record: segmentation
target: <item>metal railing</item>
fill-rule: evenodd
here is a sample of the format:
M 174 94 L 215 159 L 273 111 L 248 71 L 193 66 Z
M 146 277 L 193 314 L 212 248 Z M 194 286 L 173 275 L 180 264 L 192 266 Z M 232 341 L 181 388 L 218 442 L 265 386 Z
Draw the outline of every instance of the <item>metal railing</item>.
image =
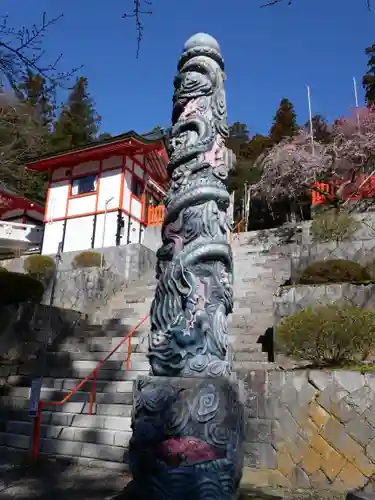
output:
M 103 366 L 122 345 L 127 341 L 128 341 L 127 355 L 125 369 L 130 370 L 131 344 L 132 337 L 135 332 L 149 317 L 149 315 L 147 315 L 133 328 L 105 358 L 101 361 L 98 364 L 83 380 L 60 401 L 45 401 L 39 400 L 37 412 L 35 419 L 32 449 L 32 458 L 37 460 L 39 453 L 39 442 L 40 438 L 43 408 L 48 406 L 57 407 L 62 405 L 66 402 L 92 378 L 89 405 L 89 415 L 93 415 L 93 408 L 95 401 L 97 374 Z
M 150 206 L 148 207 L 147 220 L 149 226 L 153 226 L 160 225 L 163 223 L 165 215 L 165 206 L 161 204 L 160 205 L 154 206 Z
M 44 231 L 44 227 L 38 225 L 19 223 L 21 222 L 0 221 L 0 238 L 4 240 L 18 241 L 25 242 L 29 244 L 40 244 Z
M 347 203 L 347 201 L 357 201 L 366 198 L 375 198 L 375 179 L 374 172 L 372 172 L 367 176 L 364 174 L 359 174 L 356 178 L 360 183 L 359 187 L 357 183 L 349 183 L 348 185 L 349 191 L 343 193 L 343 197 Z M 318 182 L 313 184 L 312 189 L 312 205 L 318 205 L 327 204 L 329 199 L 330 200 L 334 199 L 337 189 L 344 183 L 343 179 L 339 181 L 325 182 Z
M 242 219 L 235 224 L 232 230 L 229 235 L 229 243 L 232 243 L 233 240 L 237 238 L 238 240 L 241 227 L 242 223 L 246 221 L 246 217 L 243 217 Z

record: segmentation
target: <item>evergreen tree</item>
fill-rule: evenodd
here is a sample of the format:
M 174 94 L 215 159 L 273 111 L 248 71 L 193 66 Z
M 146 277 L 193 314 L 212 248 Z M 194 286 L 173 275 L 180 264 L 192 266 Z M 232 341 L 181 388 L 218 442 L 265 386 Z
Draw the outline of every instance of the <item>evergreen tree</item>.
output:
M 366 55 L 368 55 L 369 59 L 367 64 L 368 70 L 362 79 L 362 83 L 365 90 L 365 98 L 368 105 L 375 105 L 375 44 L 374 44 L 366 49 Z
M 248 126 L 239 122 L 235 122 L 230 128 L 230 135 L 226 145 L 236 154 L 236 169 L 230 173 L 229 180 L 229 187 L 230 191 L 236 190 L 243 194 L 244 185 L 253 183 L 259 180 L 261 173 L 259 169 L 255 164 L 260 155 L 264 153 L 272 144 L 270 137 L 257 134 L 250 139 L 249 138 Z
M 272 139 L 268 136 L 265 136 L 261 134 L 255 134 L 248 143 L 247 146 L 243 148 L 242 152 L 242 156 L 247 159 L 255 163 L 258 158 L 269 148 L 273 145 Z
M 312 123 L 314 140 L 321 143 L 325 144 L 329 144 L 332 139 L 332 135 L 328 124 L 324 116 L 320 115 L 321 114 L 317 114 L 312 117 Z M 305 129 L 310 132 L 310 122 L 308 121 L 305 125 Z
M 88 78 L 80 77 L 72 89 L 68 99 L 68 102 L 61 107 L 60 115 L 55 124 L 52 136 L 52 147 L 54 151 L 60 151 L 86 145 L 96 140 L 101 119 L 96 113 L 93 100 L 88 91 Z
M 102 141 L 107 140 L 113 137 L 112 136 L 111 134 L 107 132 L 103 132 L 102 134 L 101 132 L 97 138 L 98 141 Z
M 29 103 L 33 110 L 35 118 L 39 121 L 46 131 L 46 133 L 50 133 L 55 115 L 55 106 L 53 98 L 52 90 L 47 86 L 45 78 L 42 75 L 34 73 L 29 69 L 25 78 L 17 87 L 17 92 L 20 98 L 25 102 Z
M 229 175 L 229 191 L 235 191 L 234 210 L 236 220 L 240 221 L 243 207 L 243 200 L 246 183 L 248 186 L 259 181 L 261 176 L 261 170 L 256 163 L 259 157 L 266 149 L 272 145 L 272 141 L 269 137 L 258 134 L 249 139 L 249 131 L 246 125 L 236 121 L 230 128 L 230 135 L 226 146 L 233 150 L 236 155 L 236 166 L 235 170 L 231 171 Z
M 297 134 L 299 128 L 296 119 L 296 115 L 293 104 L 286 98 L 283 98 L 280 103 L 279 107 L 274 118 L 273 124 L 270 131 L 270 137 L 274 143 L 278 143 L 286 137 L 291 137 Z
M 15 94 L 0 92 L 0 156 L 1 160 L 0 177 L 1 181 L 12 188 L 17 190 L 26 197 L 44 201 L 46 188 L 46 180 L 43 175 L 35 174 L 25 170 L 23 165 L 26 160 L 39 155 L 44 151 L 45 140 L 43 127 L 40 122 L 35 116 L 34 110 L 30 103 L 26 101 L 19 100 Z
M 241 151 L 247 144 L 249 140 L 249 131 L 247 125 L 239 122 L 234 122 L 229 129 L 229 137 L 227 141 L 227 147 L 233 151 L 237 157 L 241 155 Z

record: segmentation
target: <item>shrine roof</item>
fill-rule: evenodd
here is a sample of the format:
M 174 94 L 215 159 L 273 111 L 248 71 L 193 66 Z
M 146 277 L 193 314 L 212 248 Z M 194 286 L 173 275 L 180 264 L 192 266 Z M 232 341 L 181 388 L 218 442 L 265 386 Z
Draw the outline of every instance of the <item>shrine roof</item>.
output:
M 160 151 L 166 164 L 167 160 L 166 145 L 166 136 L 162 130 L 157 130 L 142 135 L 138 134 L 134 131 L 130 131 L 125 133 L 102 140 L 95 141 L 84 146 L 58 152 L 51 154 L 51 153 L 35 158 L 31 158 L 25 162 L 25 167 L 30 170 L 42 172 L 52 169 L 92 160 L 102 156 L 121 154 L 127 149 L 132 151 L 133 154 L 140 154 L 152 151 Z

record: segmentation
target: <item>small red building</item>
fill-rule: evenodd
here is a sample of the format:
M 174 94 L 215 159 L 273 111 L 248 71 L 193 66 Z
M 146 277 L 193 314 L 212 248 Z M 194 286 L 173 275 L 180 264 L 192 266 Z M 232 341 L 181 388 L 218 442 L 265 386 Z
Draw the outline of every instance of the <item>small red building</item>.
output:
M 64 252 L 107 247 L 132 243 L 142 243 L 144 230 L 147 223 L 149 205 L 162 199 L 168 182 L 166 167 L 168 159 L 163 136 L 160 132 L 143 135 L 130 132 L 76 149 L 40 158 L 26 164 L 28 170 L 49 173 L 49 185 L 44 217 L 45 228 L 42 254 L 56 254 L 60 242 Z
M 0 220 L 4 221 L 15 222 L 26 224 L 42 225 L 44 218 L 44 206 L 35 201 L 27 199 L 5 184 L 0 182 Z

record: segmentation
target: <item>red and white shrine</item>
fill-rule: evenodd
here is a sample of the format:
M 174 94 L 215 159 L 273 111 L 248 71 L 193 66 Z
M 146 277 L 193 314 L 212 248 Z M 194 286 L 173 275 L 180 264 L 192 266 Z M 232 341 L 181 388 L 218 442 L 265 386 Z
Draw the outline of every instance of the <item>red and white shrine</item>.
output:
M 63 252 L 93 249 L 136 243 L 142 243 L 144 231 L 148 220 L 149 206 L 163 198 L 168 181 L 166 167 L 168 159 L 163 137 L 159 134 L 152 134 L 141 136 L 132 131 L 104 141 L 90 144 L 84 147 L 41 158 L 28 163 L 26 167 L 31 171 L 49 173 L 49 184 L 44 217 L 45 228 L 42 249 L 42 254 L 56 254 L 60 243 Z

